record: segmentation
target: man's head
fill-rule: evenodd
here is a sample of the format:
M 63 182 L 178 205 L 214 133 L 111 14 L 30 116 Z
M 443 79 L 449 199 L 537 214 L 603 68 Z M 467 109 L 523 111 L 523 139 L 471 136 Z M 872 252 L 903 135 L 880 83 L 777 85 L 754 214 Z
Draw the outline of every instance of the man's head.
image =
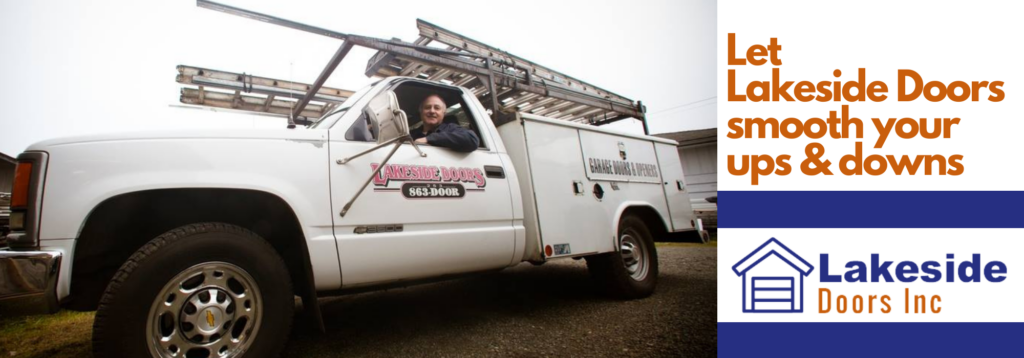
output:
M 423 122 L 425 131 L 430 131 L 438 127 L 443 121 L 447 107 L 443 99 L 438 94 L 431 94 L 426 97 L 421 104 L 419 109 L 420 117 Z

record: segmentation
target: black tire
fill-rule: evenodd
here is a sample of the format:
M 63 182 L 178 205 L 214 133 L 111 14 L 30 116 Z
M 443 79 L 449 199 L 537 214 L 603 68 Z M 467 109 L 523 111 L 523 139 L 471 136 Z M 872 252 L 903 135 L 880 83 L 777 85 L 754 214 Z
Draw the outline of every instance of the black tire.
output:
M 658 269 L 657 252 L 650 232 L 642 220 L 635 216 L 623 216 L 620 221 L 617 240 L 618 249 L 614 252 L 586 257 L 587 265 L 591 275 L 606 292 L 613 297 L 624 299 L 634 299 L 648 297 L 654 292 L 657 283 Z M 637 261 L 631 261 L 631 253 L 640 256 L 641 260 Z M 646 265 L 641 267 L 637 265 Z
M 222 223 L 201 223 L 179 227 L 157 237 L 138 250 L 123 264 L 109 284 L 101 299 L 95 318 L 93 330 L 93 349 L 95 357 L 133 357 L 170 356 L 169 352 L 177 350 L 177 357 L 187 356 L 188 348 L 208 349 L 211 357 L 216 357 L 222 348 L 229 357 L 275 357 L 280 354 L 289 335 L 294 313 L 294 298 L 287 266 L 270 244 L 252 232 L 240 227 Z M 174 338 L 168 343 L 160 343 L 156 335 Z

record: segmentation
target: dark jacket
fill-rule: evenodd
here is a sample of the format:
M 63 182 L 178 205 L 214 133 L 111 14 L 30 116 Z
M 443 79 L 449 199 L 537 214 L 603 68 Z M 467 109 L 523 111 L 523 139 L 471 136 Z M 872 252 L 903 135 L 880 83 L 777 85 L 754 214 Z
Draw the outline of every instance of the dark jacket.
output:
M 444 122 L 440 124 L 436 129 L 428 133 L 424 134 L 421 128 L 412 130 L 410 134 L 414 140 L 425 137 L 430 145 L 445 147 L 461 152 L 471 152 L 475 150 L 479 147 L 479 139 L 475 133 L 456 124 Z

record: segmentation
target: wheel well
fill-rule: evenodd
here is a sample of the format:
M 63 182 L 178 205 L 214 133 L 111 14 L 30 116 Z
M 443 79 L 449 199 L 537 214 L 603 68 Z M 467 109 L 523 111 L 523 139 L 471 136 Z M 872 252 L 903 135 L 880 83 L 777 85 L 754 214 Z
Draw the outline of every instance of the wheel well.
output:
M 642 220 L 652 235 L 654 240 L 656 241 L 668 234 L 668 229 L 662 218 L 655 209 L 648 206 L 632 206 L 625 209 L 620 217 L 624 217 L 628 215 L 632 215 L 636 216 Z
M 265 192 L 233 189 L 163 189 L 124 194 L 106 200 L 91 212 L 76 242 L 73 258 L 70 298 L 61 303 L 67 308 L 77 310 L 95 310 L 109 281 L 124 262 L 136 251 L 156 236 L 175 228 L 196 222 L 223 222 L 249 229 L 268 241 L 285 261 L 296 293 L 312 292 L 313 280 L 304 234 L 294 212 L 281 198 Z

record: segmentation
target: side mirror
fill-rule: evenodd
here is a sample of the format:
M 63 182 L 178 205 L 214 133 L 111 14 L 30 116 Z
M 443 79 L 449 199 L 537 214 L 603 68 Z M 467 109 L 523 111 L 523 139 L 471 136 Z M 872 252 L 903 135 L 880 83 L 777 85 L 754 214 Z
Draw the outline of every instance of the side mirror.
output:
M 401 110 L 395 93 L 389 90 L 380 94 L 370 101 L 365 111 L 370 120 L 376 125 L 378 130 L 377 139 L 377 144 L 383 144 L 392 140 L 409 135 L 408 121 L 405 112 Z
M 356 193 L 345 205 L 339 214 L 342 218 L 350 210 L 354 202 L 400 147 L 402 143 L 408 141 L 414 149 L 418 152 L 420 157 L 426 157 L 426 154 L 419 149 L 409 134 L 408 122 L 405 112 L 400 109 L 396 94 L 389 90 L 373 98 L 364 110 L 364 113 L 378 129 L 377 145 L 364 151 L 347 158 L 339 159 L 336 164 L 344 165 L 353 159 L 393 143 L 395 144 L 392 149 L 373 171 L 370 176 Z

